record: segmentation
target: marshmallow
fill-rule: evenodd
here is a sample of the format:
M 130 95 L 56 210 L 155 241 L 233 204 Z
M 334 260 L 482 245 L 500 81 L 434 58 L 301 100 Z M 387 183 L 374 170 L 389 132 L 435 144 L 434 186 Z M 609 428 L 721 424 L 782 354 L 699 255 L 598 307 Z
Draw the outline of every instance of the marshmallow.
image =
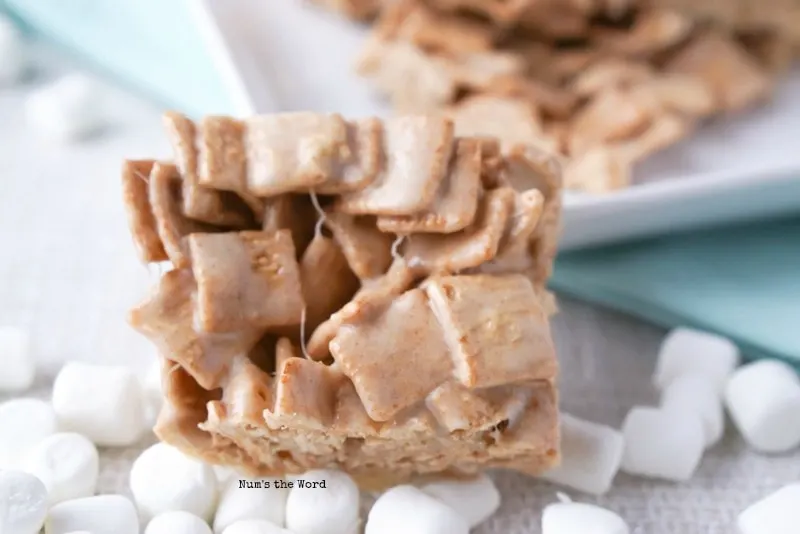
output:
M 22 39 L 20 33 L 10 20 L 0 16 L 0 86 L 13 84 L 19 81 L 24 74 L 28 60 L 24 44 Z
M 768 453 L 776 453 L 788 451 L 800 445 L 800 380 L 794 370 L 787 364 L 777 361 L 764 360 L 747 365 L 739 369 L 730 379 L 725 390 L 725 401 L 732 419 L 748 444 L 756 450 Z
M 359 521 L 360 491 L 354 481 L 344 472 L 332 470 L 313 470 L 307 472 L 292 483 L 294 487 L 290 490 L 286 505 L 286 528 L 296 534 L 353 534 L 358 531 Z M 325 487 L 314 487 L 314 482 L 325 482 Z M 310 488 L 308 482 L 312 483 Z
M 388 490 L 377 499 L 369 513 L 366 525 L 365 534 L 406 534 L 412 532 L 416 534 L 468 534 L 469 528 L 467 521 L 451 508 L 420 490 L 412 486 L 406 485 L 400 485 Z
M 453 509 L 466 520 L 471 529 L 490 517 L 500 506 L 500 495 L 493 481 L 486 474 L 482 474 L 471 480 L 449 480 L 433 482 L 423 485 L 420 490 L 442 502 Z
M 158 417 L 159 412 L 163 403 L 163 396 L 161 372 L 162 362 L 157 357 L 148 368 L 147 372 L 143 379 L 142 384 L 145 405 L 144 406 L 145 416 L 148 427 L 153 427 Z
M 44 484 L 48 491 L 50 505 L 67 500 L 92 496 L 96 490 L 99 468 L 99 454 L 94 444 L 82 435 L 74 433 L 57 433 L 46 438 L 35 447 L 26 458 L 24 465 L 25 470 L 40 479 Z
M 621 469 L 630 474 L 676 481 L 685 481 L 690 479 L 700 462 L 705 446 L 705 435 L 701 419 L 696 414 L 685 414 L 646 407 L 634 407 L 628 414 L 623 424 L 622 431 L 625 442 Z
M 737 520 L 737 525 L 741 534 L 797 534 L 800 523 L 800 483 L 786 486 L 762 500 L 750 506 L 740 514 Z
M 624 439 L 620 432 L 610 427 L 582 420 L 565 413 L 561 413 L 561 464 L 557 467 L 549 470 L 540 476 L 540 478 L 590 494 L 602 495 L 608 492 L 621 464 L 624 447 Z
M 144 534 L 211 534 L 211 530 L 207 523 L 197 516 L 187 512 L 180 511 L 162 513 L 152 519 L 146 527 Z
M 213 465 L 212 468 L 218 482 L 218 487 L 221 490 L 228 487 L 231 482 L 236 481 L 240 478 L 237 472 L 231 467 L 219 465 Z
M 567 502 L 562 502 L 545 506 L 542 517 L 542 534 L 576 534 L 583 533 L 590 534 L 629 534 L 629 528 L 622 518 L 609 510 L 591 504 Z
M 139 522 L 135 508 L 132 502 L 124 496 L 118 495 L 102 495 L 65 501 L 54 506 L 49 511 L 45 524 L 45 534 L 66 534 L 77 531 L 87 531 L 93 534 L 139 534 Z
M 35 378 L 35 363 L 29 351 L 29 341 L 28 334 L 22 329 L 11 327 L 0 327 L 0 359 L 3 363 L 3 371 L 0 375 L 0 392 L 9 392 L 18 393 L 30 388 Z M 2 32 L 2 22 L 0 18 L 0 35 Z
M 235 523 L 226 528 L 223 532 L 223 534 L 294 534 L 266 520 L 243 520 Z
M 654 380 L 655 385 L 660 389 L 665 388 L 672 380 L 681 375 L 691 373 L 700 373 L 708 377 L 714 385 L 716 391 L 721 392 L 729 376 L 738 365 L 740 360 L 740 355 L 737 347 L 728 339 L 712 334 L 686 328 L 676 328 L 666 336 L 660 347 Z
M 31 448 L 56 431 L 56 416 L 50 404 L 40 400 L 27 398 L 21 398 L 8 401 L 0 405 L 0 469 L 18 468 Z
M 75 141 L 97 132 L 105 125 L 105 117 L 102 100 L 103 92 L 97 82 L 81 74 L 70 74 L 38 90 L 29 96 L 25 104 L 25 111 L 28 122 L 43 135 L 61 141 Z
M 279 488 L 275 486 L 275 479 L 266 478 L 262 479 L 247 480 L 251 482 L 261 482 L 261 488 L 248 487 L 240 485 L 239 480 L 234 481 L 228 485 L 219 502 L 213 524 L 213 529 L 216 534 L 220 534 L 230 525 L 240 520 L 257 519 L 267 520 L 280 526 L 284 525 L 285 519 L 287 498 L 289 494 L 289 488 Z M 308 514 L 308 510 L 303 511 Z
M 47 511 L 47 492 L 43 483 L 34 476 L 23 472 L 6 470 L 8 471 L 0 471 L 0 534 L 37 534 L 43 525 Z
M 698 373 L 690 373 L 677 377 L 667 385 L 662 394 L 661 401 L 661 407 L 666 410 L 673 410 L 686 414 L 695 414 L 699 416 L 704 426 L 705 446 L 709 448 L 719 442 L 724 432 L 724 413 L 722 401 L 714 383 L 705 375 Z
M 207 521 L 212 517 L 217 497 L 217 482 L 211 466 L 186 456 L 177 449 L 163 443 L 157 443 L 144 451 L 133 463 L 130 474 L 130 486 L 134 499 L 143 518 L 148 519 L 165 512 L 174 511 L 185 511 L 196 515 Z
M 62 430 L 78 432 L 99 446 L 128 446 L 138 440 L 143 433 L 145 422 L 141 386 L 135 374 L 127 368 L 112 366 L 102 366 L 76 362 L 72 362 L 65 365 L 56 378 L 53 387 L 52 402 Z

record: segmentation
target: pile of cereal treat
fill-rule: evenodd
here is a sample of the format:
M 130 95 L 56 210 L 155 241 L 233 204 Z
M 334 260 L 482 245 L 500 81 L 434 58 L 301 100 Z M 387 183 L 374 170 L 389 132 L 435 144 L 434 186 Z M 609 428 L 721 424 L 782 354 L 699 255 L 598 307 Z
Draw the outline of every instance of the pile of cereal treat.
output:
M 452 120 L 435 115 L 349 121 L 336 114 L 290 113 L 237 120 L 210 116 L 197 124 L 178 114 L 165 117 L 176 162 L 130 161 L 124 165 L 123 182 L 131 229 L 144 262 L 172 262 L 150 297 L 130 313 L 130 323 L 155 344 L 162 356 L 166 403 L 155 429 L 160 438 L 192 455 L 260 475 L 295 473 L 315 468 L 340 468 L 369 484 L 381 485 L 416 474 L 443 472 L 470 474 L 495 465 L 536 474 L 559 460 L 555 378 L 558 370 L 548 320 L 555 306 L 544 288 L 556 248 L 560 211 L 560 175 L 558 163 L 535 148 L 520 144 L 502 144 L 493 139 L 456 136 Z
M 504 142 L 529 142 L 567 158 L 564 174 L 565 187 L 595 193 L 629 186 L 634 164 L 688 136 L 702 121 L 717 115 L 739 111 L 769 99 L 778 76 L 785 72 L 800 41 L 800 4 L 797 0 L 731 1 L 664 0 L 652 2 L 626 0 L 399 0 L 395 2 L 359 0 L 320 0 L 353 16 L 375 21 L 356 69 L 389 99 L 398 112 L 442 111 L 454 118 L 458 135 L 495 135 Z

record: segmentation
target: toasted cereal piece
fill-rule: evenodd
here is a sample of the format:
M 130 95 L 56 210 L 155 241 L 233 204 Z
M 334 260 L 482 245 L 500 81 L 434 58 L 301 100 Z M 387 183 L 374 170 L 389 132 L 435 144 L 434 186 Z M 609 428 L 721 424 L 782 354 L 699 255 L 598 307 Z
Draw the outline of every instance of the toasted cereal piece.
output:
M 486 192 L 479 205 L 478 212 L 472 225 L 455 234 L 422 234 L 414 235 L 407 241 L 403 254 L 409 265 L 416 273 L 455 273 L 481 264 L 492 259 L 496 256 L 501 238 L 513 207 L 514 192 L 511 188 L 505 187 Z
M 381 168 L 382 134 L 382 124 L 377 118 L 368 118 L 352 122 L 348 122 L 346 126 L 347 134 L 346 146 L 340 149 L 338 161 L 327 180 L 315 187 L 314 191 L 321 194 L 332 195 L 361 190 L 372 182 L 377 176 Z
M 264 207 L 264 201 L 253 195 L 247 190 L 246 175 L 247 165 L 244 144 L 244 125 L 241 121 L 227 117 L 209 116 L 201 121 L 198 139 L 198 179 L 201 186 L 222 191 L 229 191 L 237 194 L 251 210 L 257 221 L 260 222 Z
M 564 180 L 566 188 L 584 191 L 591 193 L 603 193 L 624 188 L 631 184 L 631 165 L 628 159 L 622 156 L 620 152 L 609 146 L 595 146 L 582 154 L 570 160 L 564 171 Z
M 344 322 L 330 343 L 330 349 L 334 359 L 352 382 L 370 418 L 376 421 L 387 421 L 401 410 L 423 399 L 432 390 L 447 379 L 451 373 L 452 361 L 440 329 L 428 305 L 425 293 L 419 289 L 414 289 L 403 294 L 388 305 L 382 314 L 360 321 L 350 318 Z
M 266 199 L 262 223 L 262 230 L 266 232 L 274 232 L 278 230 L 290 230 L 298 258 L 302 254 L 314 237 L 316 221 L 319 216 L 316 212 L 309 196 L 303 195 L 284 194 L 279 196 Z
M 197 281 L 196 310 L 195 314 L 196 326 L 202 332 L 233 332 L 251 328 L 263 330 L 268 328 L 299 324 L 305 303 L 302 294 L 299 271 L 290 234 L 286 229 L 271 233 L 251 231 L 220 234 L 192 234 L 189 238 L 193 272 Z
M 426 405 L 440 424 L 450 432 L 475 428 L 489 429 L 505 421 L 516 418 L 524 409 L 530 397 L 529 388 L 521 386 L 501 386 L 483 389 L 469 389 L 456 380 L 451 380 L 434 389 L 426 399 Z
M 672 112 L 694 117 L 706 117 L 715 111 L 716 105 L 713 92 L 707 85 L 697 78 L 680 75 L 664 75 L 640 82 L 631 88 L 630 93 L 633 99 L 646 103 L 657 112 Z
M 480 177 L 481 169 L 481 143 L 475 139 L 459 139 L 456 143 L 456 149 L 451 159 L 450 167 L 433 203 L 430 208 L 416 215 L 392 217 L 388 216 L 378 217 L 377 226 L 380 231 L 405 235 L 413 233 L 452 233 L 463 229 L 473 222 L 477 210 L 478 198 L 481 187 Z
M 213 226 L 186 218 L 181 211 L 181 189 L 180 176 L 177 169 L 174 165 L 165 163 L 155 163 L 150 174 L 148 187 L 153 216 L 155 220 L 157 232 L 169 259 L 175 268 L 182 268 L 189 267 L 191 263 L 187 245 L 184 238 L 194 232 L 209 232 L 214 230 Z
M 611 57 L 597 62 L 580 73 L 572 80 L 570 87 L 577 94 L 583 97 L 590 97 L 615 88 L 626 88 L 632 85 L 642 83 L 653 78 L 656 74 L 652 67 L 645 63 L 620 59 Z
M 325 225 L 333 234 L 347 260 L 350 267 L 359 279 L 364 280 L 375 278 L 385 273 L 393 261 L 391 250 L 394 237 L 389 234 L 382 233 L 376 226 L 375 219 L 367 216 L 357 217 L 337 212 L 328 212 L 325 218 Z
M 544 206 L 544 196 L 538 189 L 532 189 L 515 195 L 513 211 L 499 245 L 497 256 L 477 268 L 477 272 L 493 274 L 517 272 L 524 272 L 532 266 L 534 259 L 531 254 L 529 244 L 542 215 Z
M 428 7 L 413 0 L 397 2 L 406 5 L 399 9 L 406 12 L 398 14 L 403 19 L 391 37 L 395 39 L 406 40 L 425 50 L 437 53 L 458 54 L 489 51 L 493 49 L 496 31 L 488 24 L 456 14 L 443 15 L 432 10 Z M 391 8 L 387 8 L 385 14 L 381 17 L 396 17 L 397 13 L 387 13 Z
M 522 28 L 538 33 L 549 39 L 579 39 L 587 36 L 589 28 L 589 17 L 585 9 L 586 2 L 577 1 L 573 2 L 562 0 L 539 0 L 530 2 L 520 15 L 518 23 Z
M 520 16 L 530 3 L 530 0 L 435 0 L 432 2 L 436 7 L 445 11 L 464 11 L 476 13 L 487 17 L 500 26 L 509 26 L 518 21 Z
M 689 135 L 693 125 L 691 120 L 672 113 L 662 113 L 654 118 L 649 127 L 636 137 L 616 144 L 615 148 L 626 161 L 633 163 L 640 162 L 650 155 L 678 142 Z
M 505 152 L 505 165 L 503 169 L 503 181 L 509 185 L 518 192 L 523 192 L 533 188 L 539 189 L 545 197 L 546 202 L 551 201 L 559 195 L 561 167 L 560 158 L 549 152 L 530 145 L 516 144 L 507 148 Z
M 590 48 L 569 49 L 555 49 L 552 45 L 538 41 L 533 41 L 527 38 L 519 38 L 509 42 L 507 47 L 516 52 L 523 58 L 527 66 L 526 71 L 535 79 L 553 86 L 562 86 L 565 82 L 584 70 L 597 60 L 599 55 L 598 50 Z
M 176 165 L 183 179 L 183 212 L 189 218 L 215 225 L 237 228 L 246 228 L 252 225 L 252 213 L 238 196 L 202 187 L 199 182 L 198 167 L 198 150 L 195 143 L 197 135 L 195 124 L 189 118 L 177 113 L 169 112 L 164 115 L 163 120 L 173 152 Z
M 712 89 L 718 106 L 724 110 L 733 111 L 745 108 L 768 97 L 773 86 L 772 81 L 752 56 L 731 38 L 716 32 L 708 32 L 696 38 L 667 63 L 666 68 L 667 72 L 695 77 L 700 79 Z
M 314 332 L 308 342 L 307 348 L 310 358 L 317 360 L 322 360 L 328 356 L 329 343 L 336 333 L 343 322 L 350 318 L 361 318 L 371 315 L 384 308 L 390 302 L 410 288 L 415 280 L 414 274 L 404 261 L 399 260 L 394 262 L 392 266 L 386 274 L 374 280 L 367 280 L 351 301 L 318 327 Z
M 548 321 L 530 281 L 520 274 L 496 276 L 481 274 L 433 278 L 426 283 L 425 287 L 434 315 L 441 326 L 455 365 L 455 377 L 467 388 L 491 387 L 514 382 L 553 378 L 557 372 L 555 351 L 548 327 Z
M 542 140 L 542 130 L 538 111 L 535 106 L 524 100 L 516 98 L 500 97 L 489 95 L 475 95 L 460 102 L 448 112 L 454 123 L 456 135 L 460 137 L 475 136 L 485 136 L 497 138 L 503 144 L 523 143 L 534 144 Z
M 692 19 L 672 10 L 656 8 L 650 8 L 638 14 L 632 28 L 622 31 L 609 31 L 595 32 L 592 39 L 601 49 L 609 53 L 626 57 L 648 57 L 677 45 L 683 41 L 689 36 L 695 25 Z
M 294 345 L 290 339 L 285 337 L 278 338 L 275 348 L 275 373 L 278 377 L 281 373 L 284 365 L 290 358 L 301 358 L 303 355 L 300 348 Z
M 235 355 L 248 352 L 260 336 L 259 332 L 251 329 L 217 335 L 197 332 L 194 327 L 194 294 L 197 288 L 190 269 L 176 269 L 163 274 L 157 290 L 149 299 L 132 310 L 129 315 L 129 323 L 138 331 L 150 339 L 162 354 L 168 354 L 173 361 L 179 363 L 203 389 L 211 390 L 219 386 L 231 360 Z
M 553 118 L 566 118 L 571 115 L 578 103 L 577 96 L 567 89 L 557 87 L 546 82 L 531 78 L 519 77 L 503 77 L 495 79 L 488 92 L 501 96 L 525 98 L 539 108 L 543 114 Z
M 418 113 L 435 110 L 453 101 L 458 87 L 449 70 L 445 59 L 427 54 L 413 44 L 400 41 L 386 42 L 374 38 L 369 41 L 357 63 L 357 72 L 371 81 L 382 94 L 388 95 L 394 109 L 400 113 Z
M 264 411 L 270 407 L 269 401 L 273 396 L 272 378 L 248 358 L 240 355 L 233 359 L 231 363 L 227 382 L 223 390 L 221 401 L 225 405 L 227 413 L 233 420 L 249 424 L 261 424 L 264 419 Z
M 385 168 L 375 181 L 363 190 L 343 195 L 335 206 L 338 211 L 351 214 L 397 215 L 411 215 L 419 212 L 430 206 L 445 175 L 454 146 L 454 128 L 451 120 L 435 116 L 409 116 L 385 120 L 384 137 Z
M 298 112 L 252 117 L 246 121 L 244 136 L 244 148 L 247 161 L 247 185 L 250 192 L 259 196 L 275 196 L 287 192 L 312 190 L 323 183 L 333 174 L 341 152 L 347 143 L 347 126 L 343 118 L 337 114 L 324 115 L 307 112 Z
M 650 124 L 652 117 L 648 109 L 643 103 L 633 100 L 628 93 L 613 89 L 609 89 L 595 96 L 574 118 L 571 123 L 570 153 L 573 157 L 579 155 L 594 146 L 605 144 L 613 141 L 631 138 L 646 128 Z
M 320 235 L 314 238 L 303 254 L 299 267 L 303 298 L 306 305 L 306 317 L 305 331 L 311 333 L 324 321 L 328 319 L 332 314 L 343 307 L 355 294 L 360 287 L 360 282 L 348 265 L 347 259 L 336 241 Z
M 377 15 L 381 7 L 382 2 L 379 0 L 315 0 L 313 1 L 329 9 L 340 12 L 353 19 L 365 21 L 370 19 Z
M 505 51 L 488 51 L 484 52 L 463 53 L 449 57 L 445 65 L 460 88 L 477 91 L 490 90 L 498 79 L 524 76 L 526 67 L 524 59 L 516 53 Z
M 793 43 L 789 37 L 779 32 L 762 30 L 743 33 L 738 36 L 744 47 L 760 61 L 761 65 L 772 75 L 783 74 L 791 68 L 795 55 Z
M 325 429 L 332 424 L 335 413 L 337 391 L 344 377 L 340 372 L 326 365 L 303 358 L 292 358 L 287 360 L 278 376 L 274 407 L 268 408 L 264 414 L 267 424 L 276 427 L 291 425 L 295 428 Z
M 121 177 L 122 181 L 123 199 L 126 209 L 129 228 L 140 259 L 144 262 L 156 262 L 168 260 L 167 255 L 156 227 L 148 192 L 149 187 L 148 183 L 150 174 L 155 162 L 151 160 L 144 160 L 138 161 L 126 160 L 123 165 Z

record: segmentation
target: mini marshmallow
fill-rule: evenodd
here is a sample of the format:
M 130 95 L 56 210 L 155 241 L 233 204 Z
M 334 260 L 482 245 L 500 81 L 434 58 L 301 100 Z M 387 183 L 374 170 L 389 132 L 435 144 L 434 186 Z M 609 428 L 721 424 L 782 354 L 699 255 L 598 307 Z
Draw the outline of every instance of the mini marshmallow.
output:
M 294 534 L 266 520 L 242 520 L 235 523 L 226 528 L 223 532 L 223 534 Z M 309 513 L 313 513 L 311 510 Z
M 78 362 L 72 362 L 65 365 L 56 378 L 53 387 L 52 401 L 61 429 L 82 434 L 99 446 L 127 446 L 132 444 L 143 435 L 145 422 L 143 406 L 143 396 L 140 383 L 135 374 L 125 367 L 92 365 Z
M 0 469 L 18 468 L 32 447 L 56 431 L 56 416 L 50 404 L 37 399 L 21 398 L 11 400 L 0 404 Z
M 103 495 L 65 501 L 54 506 L 49 511 L 45 524 L 45 534 L 66 534 L 77 531 L 87 531 L 93 534 L 139 534 L 139 522 L 134 504 L 127 498 L 120 495 Z
M 451 508 L 420 490 L 412 486 L 406 485 L 399 485 L 385 492 L 377 499 L 369 513 L 366 525 L 365 534 L 406 534 L 410 533 L 419 534 L 468 534 L 469 528 L 467 521 Z
M 545 506 L 542 517 L 542 534 L 578 534 L 583 533 L 590 534 L 629 534 L 629 528 L 623 519 L 618 515 L 606 509 L 591 504 L 568 502 L 561 502 Z
M 43 483 L 31 474 L 18 471 L 0 471 L 0 534 L 34 534 L 38 533 L 44 522 L 47 511 L 47 492 Z
M 729 376 L 738 365 L 740 360 L 739 350 L 730 340 L 713 334 L 685 328 L 676 328 L 666 336 L 660 347 L 654 380 L 655 385 L 660 389 L 665 388 L 672 380 L 681 375 L 691 373 L 698 373 L 703 374 L 709 378 L 715 386 L 716 391 L 721 392 Z
M 737 525 L 741 534 L 797 534 L 800 523 L 800 482 L 784 487 L 760 501 L 747 508 L 738 516 Z
M 20 33 L 10 20 L 0 16 L 0 86 L 13 84 L 19 81 L 24 75 L 28 61 L 26 50 Z
M 313 470 L 305 473 L 294 482 L 286 503 L 286 528 L 296 534 L 353 534 L 358 531 L 359 521 L 360 491 L 350 476 L 340 471 L 330 470 Z M 325 482 L 325 488 L 307 486 L 307 482 Z
M 275 487 L 275 479 L 270 478 L 256 479 L 262 483 L 262 489 L 254 489 L 240 486 L 238 480 L 232 481 L 223 493 L 214 518 L 213 529 L 216 534 L 220 534 L 230 525 L 240 520 L 263 519 L 283 527 L 285 520 L 287 499 L 289 494 L 289 489 Z M 308 510 L 303 511 L 308 515 Z
M 764 360 L 744 366 L 735 372 L 727 384 L 725 391 L 725 401 L 732 419 L 747 443 L 755 450 L 767 453 L 778 453 L 788 451 L 800 446 L 800 380 L 794 370 L 787 364 L 777 361 Z
M 595 495 L 602 495 L 608 492 L 621 464 L 624 447 L 624 439 L 620 432 L 610 427 L 582 420 L 565 413 L 561 413 L 561 464 L 541 475 L 540 478 L 584 492 Z
M 207 521 L 212 517 L 217 497 L 217 481 L 210 466 L 185 455 L 177 449 L 163 443 L 157 443 L 144 451 L 133 463 L 130 474 L 130 487 L 139 511 L 145 520 L 163 513 L 173 511 L 185 511 L 196 515 Z
M 99 468 L 99 454 L 94 444 L 82 435 L 74 433 L 57 433 L 46 438 L 35 447 L 26 458 L 24 465 L 26 471 L 34 475 L 43 482 L 48 491 L 50 505 L 67 500 L 92 496 L 96 490 Z
M 716 385 L 705 375 L 698 373 L 689 373 L 677 377 L 666 386 L 662 393 L 661 400 L 661 407 L 666 410 L 675 410 L 681 413 L 690 413 L 697 414 L 702 421 L 704 427 L 705 443 L 706 448 L 711 447 L 720 441 L 724 433 L 724 413 L 722 400 L 716 389 Z
M 471 529 L 486 520 L 499 508 L 501 499 L 500 494 L 491 478 L 484 473 L 470 480 L 446 480 L 429 483 L 419 488 L 424 492 L 442 502 L 453 509 L 466 520 Z
M 226 488 L 231 482 L 236 481 L 240 478 L 237 472 L 231 467 L 219 465 L 213 465 L 212 467 L 218 483 L 218 487 L 221 491 Z
M 38 90 L 29 96 L 25 104 L 26 120 L 43 135 L 62 142 L 75 141 L 97 132 L 104 126 L 106 121 L 102 99 L 103 91 L 97 82 L 83 74 L 70 74 Z
M 29 336 L 24 330 L 12 327 L 0 327 L 0 359 L 3 363 L 3 371 L 0 375 L 0 392 L 18 393 L 24 391 L 32 386 L 35 376 L 35 362 L 29 351 Z M 2 22 L 0 18 L 0 35 L 2 32 Z
M 160 358 L 156 358 L 147 369 L 147 372 L 143 378 L 142 385 L 145 405 L 144 406 L 145 416 L 148 427 L 153 427 L 158 417 L 164 399 L 162 387 L 161 368 L 162 364 Z
M 696 414 L 685 414 L 646 407 L 634 407 L 628 414 L 623 424 L 622 431 L 625 442 L 621 469 L 630 474 L 676 481 L 685 481 L 690 479 L 700 462 L 705 446 L 705 435 L 702 422 Z
M 168 512 L 158 515 L 149 522 L 145 530 L 144 534 L 211 534 L 211 529 L 206 522 L 197 516 L 187 512 L 181 511 Z

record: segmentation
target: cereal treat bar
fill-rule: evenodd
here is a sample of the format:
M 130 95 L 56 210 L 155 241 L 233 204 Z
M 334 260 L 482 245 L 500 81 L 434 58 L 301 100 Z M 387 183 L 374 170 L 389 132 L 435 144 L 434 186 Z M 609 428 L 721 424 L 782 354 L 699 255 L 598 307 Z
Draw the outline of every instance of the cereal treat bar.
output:
M 633 167 L 651 155 L 687 137 L 699 125 L 713 116 L 738 112 L 769 100 L 777 76 L 786 71 L 800 42 L 800 0 L 734 1 L 542 0 L 400 0 L 382 5 L 356 68 L 401 113 L 434 112 L 446 114 L 454 120 L 457 136 L 495 136 L 503 146 L 522 143 L 559 154 L 563 162 L 565 187 L 599 193 L 626 187 L 631 183 Z M 736 23 L 721 25 L 719 13 L 738 6 Z M 767 22 L 780 19 L 782 25 Z
M 155 430 L 161 439 L 196 457 L 263 477 L 333 467 L 347 471 L 367 485 L 378 486 L 429 473 L 470 474 L 491 466 L 535 474 L 558 462 L 557 363 L 548 320 L 555 307 L 546 289 L 560 231 L 560 164 L 535 146 L 457 134 L 453 120 L 440 115 L 349 121 L 336 114 L 291 113 L 248 118 L 208 117 L 198 123 L 173 113 L 164 117 L 174 150 L 174 162 L 126 161 L 122 177 L 130 227 L 143 262 L 171 262 L 150 296 L 130 312 L 129 323 L 154 343 L 163 358 L 163 379 L 166 401 Z

